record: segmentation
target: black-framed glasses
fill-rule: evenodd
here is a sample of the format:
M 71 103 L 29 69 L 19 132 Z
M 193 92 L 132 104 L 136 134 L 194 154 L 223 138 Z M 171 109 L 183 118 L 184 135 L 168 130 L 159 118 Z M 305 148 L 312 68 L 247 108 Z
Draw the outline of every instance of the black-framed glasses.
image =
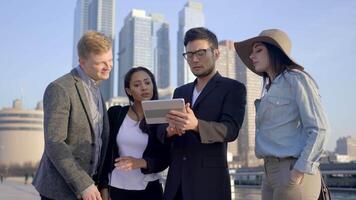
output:
M 185 59 L 188 60 L 192 60 L 194 58 L 194 54 L 197 58 L 200 58 L 198 59 L 205 57 L 208 50 L 212 48 L 208 48 L 206 49 L 200 49 L 196 51 L 190 52 L 186 52 L 182 54 Z

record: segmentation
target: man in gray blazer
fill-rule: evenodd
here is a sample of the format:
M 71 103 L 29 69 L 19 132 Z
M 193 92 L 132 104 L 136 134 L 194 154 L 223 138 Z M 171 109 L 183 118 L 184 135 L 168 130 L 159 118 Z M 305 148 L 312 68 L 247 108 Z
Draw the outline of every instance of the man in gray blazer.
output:
M 109 131 L 108 120 L 105 105 L 100 92 L 99 85 L 100 81 L 108 79 L 113 65 L 112 58 L 112 41 L 104 35 L 97 32 L 91 31 L 84 34 L 78 43 L 79 66 L 75 68 L 69 73 L 63 76 L 49 84 L 44 94 L 44 126 L 45 148 L 40 164 L 33 182 L 33 184 L 40 194 L 42 200 L 47 199 L 61 199 L 69 200 L 73 199 L 94 200 L 102 200 L 101 196 L 96 186 L 98 178 L 100 174 L 107 148 Z
M 159 136 L 162 141 L 171 142 L 171 160 L 167 177 L 164 195 L 164 200 L 231 200 L 230 181 L 227 162 L 227 143 L 235 140 L 243 122 L 245 110 L 246 98 L 246 90 L 244 85 L 238 81 L 223 77 L 217 72 L 215 63 L 219 57 L 218 41 L 214 33 L 205 28 L 199 27 L 188 30 L 185 35 L 184 43 L 186 51 L 183 55 L 186 59 L 190 67 L 191 72 L 197 77 L 195 81 L 181 86 L 174 91 L 173 98 L 185 98 L 186 106 L 185 112 L 174 111 L 170 111 L 166 118 L 169 123 L 167 127 L 162 126 L 159 132 Z

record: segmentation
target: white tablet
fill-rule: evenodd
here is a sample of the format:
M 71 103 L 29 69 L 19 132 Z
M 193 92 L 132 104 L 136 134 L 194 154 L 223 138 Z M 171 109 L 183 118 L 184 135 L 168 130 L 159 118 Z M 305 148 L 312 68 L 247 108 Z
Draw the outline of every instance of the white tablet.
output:
M 170 110 L 174 110 L 183 111 L 185 106 L 185 103 L 183 98 L 176 98 L 178 99 L 164 100 L 156 100 L 142 101 L 142 105 L 147 124 L 158 124 L 167 123 L 165 119 L 165 117 L 168 113 Z

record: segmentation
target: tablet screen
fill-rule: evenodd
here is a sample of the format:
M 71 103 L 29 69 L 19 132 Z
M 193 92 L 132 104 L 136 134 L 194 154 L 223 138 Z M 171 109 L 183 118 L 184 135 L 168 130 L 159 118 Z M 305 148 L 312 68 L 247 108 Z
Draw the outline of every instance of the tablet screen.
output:
M 167 123 L 165 119 L 165 117 L 168 113 L 170 110 L 174 110 L 183 111 L 185 105 L 184 100 L 185 99 L 179 98 L 178 99 L 164 100 L 156 100 L 142 101 L 142 105 L 147 124 L 158 124 Z

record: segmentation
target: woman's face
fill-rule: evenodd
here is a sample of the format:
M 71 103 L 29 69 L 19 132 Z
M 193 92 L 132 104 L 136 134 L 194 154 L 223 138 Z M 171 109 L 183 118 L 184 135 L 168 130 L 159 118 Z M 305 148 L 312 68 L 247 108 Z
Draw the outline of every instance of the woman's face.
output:
M 126 88 L 127 93 L 133 97 L 135 103 L 136 102 L 140 102 L 144 100 L 151 100 L 153 96 L 153 84 L 151 79 L 149 75 L 144 71 L 138 71 L 134 73 L 133 73 L 130 81 L 129 88 Z
M 264 44 L 259 42 L 258 42 L 254 44 L 252 48 L 252 51 L 249 57 L 251 60 L 254 66 L 256 71 L 260 73 L 265 72 L 270 75 L 271 75 L 270 72 L 272 72 L 272 67 L 270 63 L 270 59 L 269 57 L 268 50 Z

